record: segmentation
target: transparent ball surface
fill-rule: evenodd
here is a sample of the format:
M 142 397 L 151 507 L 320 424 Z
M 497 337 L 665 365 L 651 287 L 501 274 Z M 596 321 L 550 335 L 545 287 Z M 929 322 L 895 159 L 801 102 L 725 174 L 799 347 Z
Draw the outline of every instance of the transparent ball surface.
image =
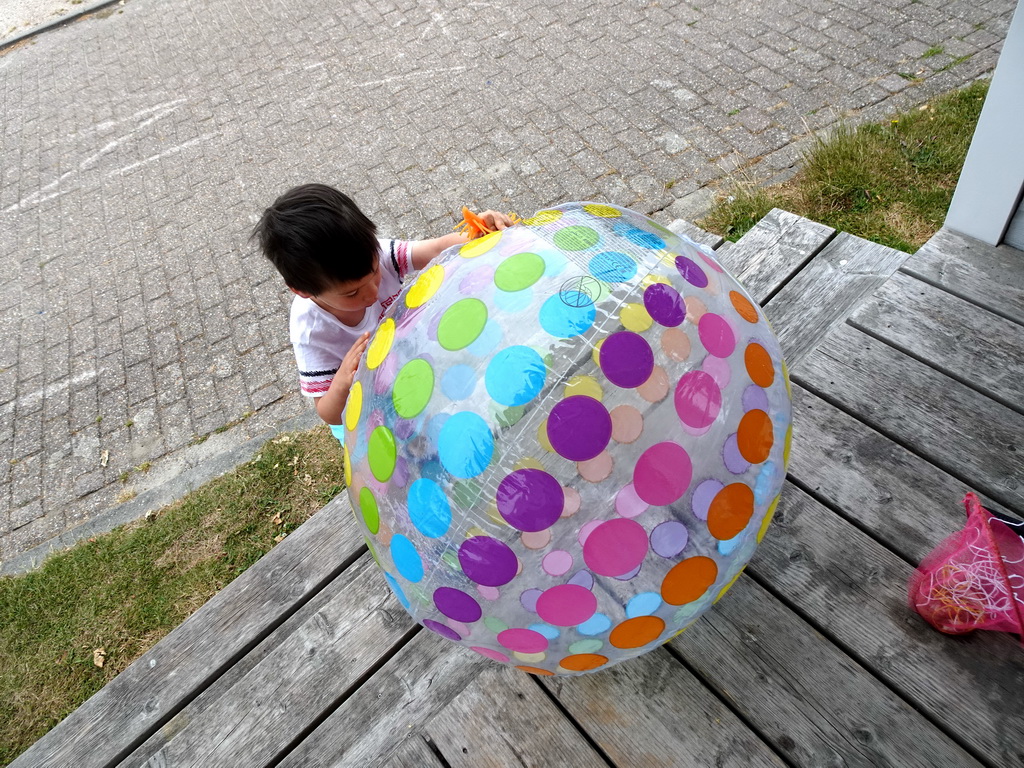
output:
M 644 653 L 667 641 L 711 606 L 733 584 L 766 530 L 784 481 L 792 417 L 789 384 L 779 346 L 760 308 L 705 249 L 631 210 L 593 203 L 570 203 L 537 213 L 520 224 L 447 251 L 402 292 L 376 331 L 352 388 L 343 418 L 346 472 L 352 504 L 373 554 L 401 603 L 421 625 L 483 656 L 537 674 L 581 675 Z

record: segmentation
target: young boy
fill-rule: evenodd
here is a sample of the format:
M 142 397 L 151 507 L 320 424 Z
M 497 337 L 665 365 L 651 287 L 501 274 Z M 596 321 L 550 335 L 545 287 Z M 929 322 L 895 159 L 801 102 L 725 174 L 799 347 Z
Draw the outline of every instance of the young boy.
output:
M 466 235 L 455 233 L 428 240 L 410 241 L 378 239 L 376 228 L 349 197 L 334 188 L 319 184 L 305 184 L 285 192 L 263 214 L 253 232 L 265 256 L 274 264 L 294 296 L 290 316 L 290 335 L 299 372 L 300 389 L 304 395 L 314 398 L 318 414 L 327 424 L 338 425 L 361 357 L 372 333 L 401 290 L 402 280 L 412 271 L 422 269 L 446 248 L 466 241 Z M 508 217 L 493 210 L 479 214 L 492 229 L 504 229 L 512 223 Z

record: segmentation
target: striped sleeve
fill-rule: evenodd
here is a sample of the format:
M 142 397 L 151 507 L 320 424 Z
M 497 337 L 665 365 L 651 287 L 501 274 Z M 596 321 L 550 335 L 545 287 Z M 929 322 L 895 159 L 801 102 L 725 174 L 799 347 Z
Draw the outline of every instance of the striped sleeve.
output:
M 389 240 L 389 256 L 392 267 L 399 280 L 403 280 L 412 270 L 412 245 L 409 241 L 397 240 Z
M 299 376 L 300 390 L 304 396 L 319 397 L 325 394 L 328 390 L 338 369 L 335 368 L 330 370 L 319 370 L 311 371 L 299 370 Z

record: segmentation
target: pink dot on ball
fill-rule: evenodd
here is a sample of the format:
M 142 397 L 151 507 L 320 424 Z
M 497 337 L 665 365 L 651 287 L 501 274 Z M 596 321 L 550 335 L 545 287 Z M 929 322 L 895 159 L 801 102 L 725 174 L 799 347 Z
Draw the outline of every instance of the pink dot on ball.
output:
M 546 589 L 537 602 L 537 612 L 542 620 L 555 626 L 573 626 L 583 623 L 593 616 L 597 607 L 597 600 L 595 595 L 589 590 L 581 586 L 566 584 Z
M 602 522 L 588 537 L 583 547 L 584 561 L 591 570 L 600 575 L 615 577 L 631 572 L 639 566 L 648 552 L 648 536 L 643 526 L 631 519 L 621 518 Z
M 631 484 L 627 484 L 616 494 L 615 501 L 616 510 L 619 515 L 624 518 L 633 518 L 647 510 L 649 505 L 637 496 L 634 486 Z
M 571 554 L 564 550 L 555 550 L 545 555 L 542 561 L 542 566 L 545 572 L 552 576 L 560 576 L 564 574 L 572 567 L 573 559 Z
M 692 371 L 680 377 L 675 390 L 675 407 L 678 415 L 683 424 L 694 429 L 702 429 L 711 425 L 719 414 L 722 404 L 722 393 L 712 374 L 702 371 Z
M 482 647 L 474 646 L 470 646 L 470 649 L 487 658 L 497 661 L 506 663 L 510 661 L 509 657 L 506 655 L 494 650 Z
M 527 629 L 512 628 L 500 632 L 497 636 L 498 643 L 512 651 L 523 653 L 540 653 L 548 648 L 548 640 L 543 635 L 535 631 Z
M 633 485 L 639 498 L 651 505 L 666 505 L 674 503 L 683 495 L 689 486 L 692 476 L 692 463 L 688 454 L 682 446 L 671 442 L 662 442 L 654 445 L 640 456 L 634 469 Z
M 735 335 L 727 320 L 720 315 L 708 312 L 698 322 L 698 332 L 703 345 L 712 356 L 724 358 L 730 356 L 736 347 Z

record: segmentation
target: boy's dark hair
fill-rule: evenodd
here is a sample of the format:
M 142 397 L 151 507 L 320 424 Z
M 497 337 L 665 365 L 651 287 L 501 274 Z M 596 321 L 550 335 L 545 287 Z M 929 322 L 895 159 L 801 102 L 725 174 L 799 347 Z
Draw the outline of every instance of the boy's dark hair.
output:
M 361 279 L 372 272 L 379 247 L 374 223 L 365 216 L 348 196 L 329 186 L 321 184 L 306 184 L 292 188 L 280 196 L 264 212 L 252 233 L 264 254 L 274 265 L 288 286 L 302 292 L 317 295 L 329 290 L 335 283 Z

